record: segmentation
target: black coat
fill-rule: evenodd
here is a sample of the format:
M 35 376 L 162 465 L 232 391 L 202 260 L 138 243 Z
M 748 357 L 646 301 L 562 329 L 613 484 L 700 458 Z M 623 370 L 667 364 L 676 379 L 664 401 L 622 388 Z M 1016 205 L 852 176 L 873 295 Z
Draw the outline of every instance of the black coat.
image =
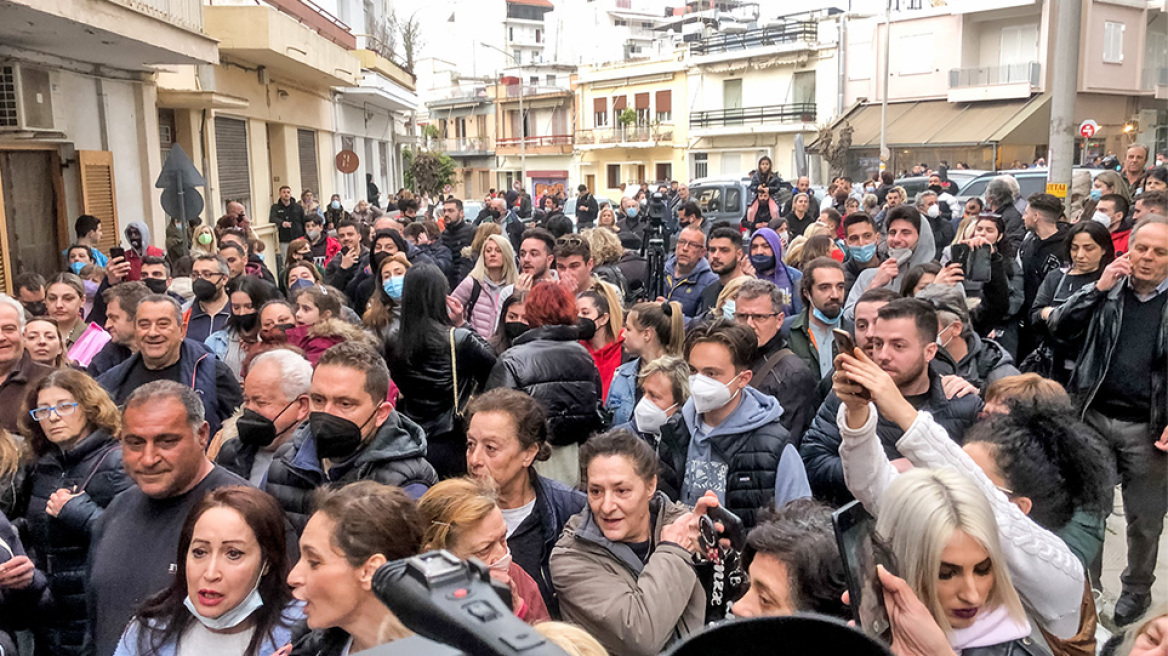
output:
M 833 391 L 828 395 L 808 429 L 804 434 L 800 451 L 814 497 L 838 507 L 852 500 L 853 496 L 846 486 L 839 450 L 842 440 L 836 421 L 841 402 Z M 971 394 L 960 398 L 946 399 L 939 376 L 930 371 L 929 399 L 918 410 L 930 412 L 936 422 L 944 428 L 953 440 L 961 443 L 965 430 L 975 421 L 983 405 L 980 397 Z M 904 433 L 899 426 L 883 417 L 878 417 L 877 432 L 887 457 L 892 460 L 902 457 L 895 445 Z
M 818 390 L 820 382 L 817 372 L 813 372 L 802 358 L 793 352 L 790 356 L 781 358 L 763 378 L 753 377 L 750 385 L 761 392 L 773 396 L 780 404 L 784 411 L 780 421 L 790 434 L 791 443 L 798 447 L 822 400 Z M 782 348 L 789 348 L 787 341 L 780 332 L 759 349 L 759 355 L 751 367 L 752 372 L 758 372 L 769 358 L 774 357 Z
M 105 430 L 97 430 L 81 440 L 70 451 L 64 452 L 54 447 L 31 464 L 24 482 L 28 544 L 32 559 L 39 569 L 46 572 L 53 603 L 53 612 L 42 614 L 36 631 L 38 654 L 68 655 L 81 653 L 86 629 L 86 566 L 92 532 L 105 508 L 117 494 L 133 484 L 123 469 L 121 445 Z M 84 494 L 69 501 L 55 519 L 46 513 L 46 504 L 53 493 L 62 488 L 69 489 L 83 487 Z
M 447 225 L 441 236 L 441 244 L 451 251 L 452 261 L 448 275 L 448 281 L 452 290 L 457 287 L 463 276 L 461 272 L 464 267 L 462 261 L 466 259 L 462 255 L 463 249 L 470 246 L 473 240 L 476 229 L 469 220 L 465 219 L 456 225 Z M 470 271 L 470 266 L 465 266 L 466 271 Z
M 502 387 L 516 389 L 527 393 L 541 403 L 548 417 L 550 431 L 549 440 L 553 445 L 562 446 L 581 443 L 604 426 L 602 415 L 602 390 L 600 376 L 592 356 L 578 341 L 578 329 L 574 326 L 542 326 L 528 331 L 516 339 L 511 349 L 504 352 L 498 360 L 486 384 L 487 389 Z
M 402 397 L 396 409 L 419 425 L 431 440 L 453 431 L 453 380 L 448 332 L 442 331 L 431 350 L 418 356 L 411 362 L 407 362 L 405 356 L 395 344 L 389 344 L 384 353 L 393 380 L 400 390 Z M 464 410 L 473 392 L 483 387 L 496 361 L 495 350 L 474 331 L 466 328 L 455 328 L 454 332 L 457 366 L 459 408 Z

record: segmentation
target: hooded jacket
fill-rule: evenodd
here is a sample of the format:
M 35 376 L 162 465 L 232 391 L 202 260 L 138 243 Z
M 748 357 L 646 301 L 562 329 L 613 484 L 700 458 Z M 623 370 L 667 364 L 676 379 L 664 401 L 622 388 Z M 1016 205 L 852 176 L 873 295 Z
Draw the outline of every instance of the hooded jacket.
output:
M 1069 224 L 1058 222 L 1056 233 L 1045 239 L 1040 239 L 1036 233 L 1028 232 L 1022 244 L 1018 257 L 1021 264 L 1024 294 L 1024 300 L 1022 308 L 1024 321 L 1029 321 L 1029 313 L 1039 289 L 1048 273 L 1066 265 L 1063 261 L 1065 236 L 1069 230 Z
M 451 289 L 455 289 L 461 280 L 472 267 L 474 262 L 465 262 L 462 253 L 463 249 L 470 246 L 473 240 L 476 229 L 469 220 L 465 218 L 456 225 L 447 224 L 440 238 L 442 243 L 451 253 L 452 261 L 448 271 L 448 280 Z
M 705 593 L 692 564 L 692 554 L 675 543 L 661 542 L 661 529 L 690 511 L 688 507 L 671 501 L 658 491 L 650 501 L 651 549 L 646 562 L 642 562 L 627 543 L 610 541 L 603 535 L 588 506 L 571 518 L 551 555 L 550 567 L 564 620 L 577 624 L 598 640 L 613 655 L 654 656 L 672 643 L 700 629 L 704 621 L 706 601 Z
M 141 221 L 131 221 L 126 224 L 124 231 L 127 244 L 130 244 L 128 233 L 129 228 L 136 228 L 141 236 L 142 240 L 142 249 L 136 249 L 131 246 L 125 250 L 125 259 L 130 265 L 130 272 L 125 279 L 133 281 L 141 279 L 142 258 L 147 256 L 164 257 L 164 251 L 156 246 L 151 245 L 151 232 L 145 223 Z
M 918 242 L 908 261 L 899 266 L 898 273 L 884 288 L 900 293 L 903 276 L 914 266 L 932 261 L 936 253 L 933 232 L 927 217 L 922 217 Z M 859 298 L 867 290 L 869 285 L 878 272 L 879 266 L 860 271 L 846 301 L 844 312 L 844 318 L 848 321 L 854 321 L 855 306 Z M 886 251 L 879 254 L 881 261 L 887 258 Z M 887 234 L 887 227 L 883 226 L 882 230 Z M 877 251 L 883 251 L 883 246 Z
M 663 431 L 658 451 L 662 464 L 662 488 L 677 490 L 678 500 L 692 506 L 708 490 L 714 491 L 727 509 L 741 517 L 747 527 L 753 526 L 758 509 L 773 505 L 780 506 L 795 498 L 809 497 L 811 492 L 800 457 L 780 419 L 784 411 L 776 400 L 749 386 L 743 388 L 738 406 L 723 422 L 706 433 L 693 399 L 689 399 L 681 409 L 684 430 Z
M 311 365 L 315 368 L 322 354 L 330 347 L 344 341 L 363 341 L 376 347 L 371 336 L 359 327 L 337 318 L 328 318 L 311 326 L 305 325 L 299 325 L 285 332 L 287 343 L 303 350 Z
M 347 461 L 349 465 L 341 475 L 333 477 L 337 466 L 328 472 L 324 471 L 310 424 L 306 423 L 297 428 L 292 439 L 277 450 L 269 469 L 263 489 L 277 499 L 298 534 L 302 533 L 313 510 L 313 496 L 317 488 L 327 485 L 342 485 L 361 480 L 371 480 L 384 484 L 401 487 L 415 499 L 438 480 L 433 468 L 425 459 L 427 444 L 425 434 L 416 423 L 394 411 L 377 429 L 368 443 L 364 445 Z
M 687 319 L 692 319 L 703 313 L 701 294 L 708 285 L 717 283 L 719 277 L 712 272 L 706 258 L 699 259 L 691 272 L 680 278 L 675 277 L 676 265 L 676 255 L 669 257 L 665 263 L 665 274 L 666 300 L 681 303 L 683 314 Z
M 756 271 L 756 277 L 770 281 L 789 294 L 790 302 L 784 306 L 783 311 L 786 316 L 793 316 L 802 311 L 802 302 L 799 290 L 802 273 L 796 269 L 783 263 L 784 251 L 781 239 L 776 232 L 768 228 L 761 228 L 750 237 L 751 241 L 756 236 L 761 236 L 771 248 L 775 258 L 776 267 L 770 274 Z M 743 246 L 749 251 L 749 240 Z
M 547 414 L 550 432 L 548 441 L 555 446 L 580 444 L 604 426 L 601 415 L 602 387 L 598 370 L 587 350 L 577 342 L 580 335 L 576 326 L 549 325 L 531 329 L 516 338 L 512 347 L 500 355 L 487 381 L 486 390 L 502 387 L 524 391 L 539 401 Z
M 991 339 L 979 337 L 975 332 L 970 331 L 970 335 L 962 338 L 966 341 L 968 352 L 962 360 L 956 362 L 945 348 L 939 348 L 931 365 L 938 375 L 958 375 L 983 392 L 991 384 L 998 379 L 1022 373 L 1015 367 L 1013 357 L 997 342 Z

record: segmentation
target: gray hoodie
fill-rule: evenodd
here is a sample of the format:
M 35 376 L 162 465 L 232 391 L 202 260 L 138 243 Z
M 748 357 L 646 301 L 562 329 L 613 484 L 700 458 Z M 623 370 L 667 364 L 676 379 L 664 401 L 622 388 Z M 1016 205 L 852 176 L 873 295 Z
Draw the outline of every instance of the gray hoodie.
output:
M 744 387 L 738 407 L 719 426 L 709 427 L 701 421 L 692 398 L 686 401 L 682 409 L 683 418 L 692 436 L 688 446 L 685 472 L 680 501 L 691 506 L 708 490 L 715 491 L 721 503 L 725 503 L 726 481 L 729 466 L 722 458 L 723 449 L 715 448 L 715 443 L 731 440 L 773 424 L 783 430 L 779 421 L 784 411 L 776 399 L 751 387 Z M 775 486 L 775 507 L 780 507 L 790 500 L 812 496 L 802 460 L 795 446 L 787 443 L 780 457 Z
M 147 250 L 151 244 L 151 233 L 145 222 L 139 221 L 131 221 L 126 224 L 124 231 L 124 235 L 126 235 L 126 245 L 132 248 L 128 236 L 128 229 L 132 227 L 138 230 L 142 238 L 142 246 L 140 250 L 136 249 L 140 256 L 145 256 Z
M 904 275 L 914 266 L 932 261 L 935 254 L 935 244 L 932 230 L 927 217 L 922 217 L 918 243 L 907 263 L 903 264 L 899 267 L 899 274 L 883 287 L 899 293 Z M 855 315 L 855 306 L 859 298 L 867 290 L 869 285 L 878 272 L 878 266 L 860 272 L 845 304 L 844 317 L 846 321 L 854 321 Z

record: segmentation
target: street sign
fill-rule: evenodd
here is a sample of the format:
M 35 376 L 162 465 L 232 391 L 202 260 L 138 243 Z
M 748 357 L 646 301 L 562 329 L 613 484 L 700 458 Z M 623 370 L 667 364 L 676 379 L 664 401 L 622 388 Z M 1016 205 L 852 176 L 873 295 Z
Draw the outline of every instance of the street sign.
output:
M 887 147 L 881 148 L 879 157 L 881 162 L 886 162 L 890 161 L 891 155 L 891 150 Z
M 178 189 L 174 187 L 167 187 L 162 192 L 160 203 L 167 215 L 176 218 L 184 217 L 189 218 L 198 217 L 204 209 L 204 200 L 200 193 L 193 188 L 184 188 L 181 197 Z
M 1061 199 L 1065 199 L 1067 194 L 1067 185 L 1059 183 L 1046 183 L 1046 193 Z
M 340 151 L 335 158 L 335 163 L 338 170 L 343 173 L 350 174 L 356 171 L 359 166 L 359 159 L 356 153 L 351 150 L 346 149 Z
M 1079 127 L 1079 135 L 1084 138 L 1092 138 L 1097 132 L 1099 127 L 1096 121 L 1089 119 L 1082 122 Z
M 160 200 L 160 204 L 167 215 L 178 220 L 181 239 L 179 248 L 182 253 L 188 253 L 187 226 L 188 219 L 197 219 L 204 208 L 204 200 L 196 187 L 206 186 L 206 181 L 178 143 L 172 146 L 155 185 L 163 190 Z

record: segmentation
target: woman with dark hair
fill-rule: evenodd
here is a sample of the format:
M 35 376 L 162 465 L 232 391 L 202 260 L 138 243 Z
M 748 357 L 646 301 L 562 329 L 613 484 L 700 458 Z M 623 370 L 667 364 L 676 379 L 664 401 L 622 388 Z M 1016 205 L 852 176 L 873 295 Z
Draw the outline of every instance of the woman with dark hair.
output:
M 66 368 L 49 374 L 28 391 L 20 426 L 32 455 L 23 488 L 28 543 L 39 569 L 46 572 L 53 602 L 52 611 L 40 614 L 35 630 L 38 656 L 81 654 L 86 630 L 86 564 L 91 537 L 101 515 L 113 498 L 133 484 L 122 467 L 121 446 L 115 437 L 120 427 L 120 412 L 103 388 L 85 373 Z
M 596 328 L 590 339 L 581 339 L 580 342 L 590 353 L 601 377 L 602 389 L 602 398 L 607 398 L 608 389 L 617 368 L 621 364 L 623 352 L 623 321 L 617 320 L 622 314 L 620 306 L 616 307 L 614 312 L 606 296 L 590 289 L 576 295 L 578 318 L 590 320 Z
M 932 284 L 942 269 L 938 263 L 934 262 L 927 262 L 925 263 L 916 265 L 909 269 L 902 280 L 900 292 L 902 296 L 909 297 L 913 296 L 919 291 Z
M 290 656 L 339 656 L 358 653 L 409 635 L 408 631 L 372 591 L 372 577 L 383 564 L 419 554 L 424 528 L 414 502 L 399 488 L 370 481 L 359 481 L 334 489 L 322 489 L 318 494 L 317 509 L 308 522 L 300 539 L 301 558 L 286 578 L 296 599 L 304 602 L 308 633 L 296 641 Z
M 250 350 L 259 340 L 259 310 L 263 305 L 279 296 L 278 291 L 270 284 L 256 277 L 250 276 L 241 276 L 228 285 L 231 314 L 224 328 L 209 335 L 205 342 L 208 349 L 227 365 L 242 383 L 245 373 L 242 366 Z
M 773 163 L 770 157 L 764 156 L 758 160 L 757 167 L 751 178 L 748 188 L 749 195 L 747 205 L 752 204 L 756 196 L 759 186 L 765 185 L 773 192 L 778 190 L 778 185 L 781 180 L 777 174 L 773 171 Z
M 466 458 L 470 475 L 491 484 L 498 492 L 497 501 L 507 526 L 506 537 L 514 561 L 536 581 L 546 606 L 553 617 L 560 617 L 549 570 L 550 554 L 568 519 L 584 507 L 585 499 L 583 494 L 559 482 L 540 475 L 534 468 L 536 462 L 546 461 L 550 456 L 546 415 L 540 404 L 528 394 L 515 390 L 494 389 L 475 397 L 467 408 L 467 447 Z
M 176 559 L 177 566 L 172 585 L 146 601 L 121 638 L 115 656 L 176 656 L 188 654 L 213 654 L 225 656 L 267 656 L 290 641 L 292 625 L 302 617 L 285 580 L 289 566 L 286 548 L 284 514 L 274 498 L 258 489 L 242 486 L 225 486 L 209 492 L 189 514 L 181 529 Z
M 525 307 L 526 321 L 531 328 L 516 339 L 512 348 L 501 354 L 486 384 L 487 389 L 502 387 L 525 391 L 541 403 L 548 414 L 551 434 L 552 458 L 544 472 L 550 477 L 573 486 L 579 475 L 577 456 L 579 445 L 604 425 L 601 415 L 602 387 L 599 372 L 588 350 L 578 343 L 577 310 L 574 298 L 564 285 L 558 282 L 543 282 L 536 285 L 528 295 Z
M 589 506 L 570 519 L 551 556 L 550 567 L 564 619 L 580 626 L 599 640 L 612 654 L 656 655 L 675 641 L 703 627 L 707 597 L 693 566 L 693 555 L 699 552 L 699 520 L 706 510 L 719 504 L 711 491 L 699 499 L 695 510 L 671 500 L 657 488 L 658 457 L 651 446 L 627 430 L 614 430 L 592 438 L 580 448 L 580 464 Z
M 513 341 L 520 335 L 529 329 L 525 316 L 525 307 L 527 292 L 519 290 L 514 292 L 503 301 L 496 331 L 489 341 L 497 354 L 501 354 L 512 346 Z
M 395 409 L 420 425 L 427 435 L 427 459 L 442 478 L 466 474 L 466 434 L 459 415 L 475 392 L 483 387 L 496 361 L 495 353 L 488 343 L 470 328 L 451 326 L 447 305 L 448 289 L 446 277 L 436 265 L 422 264 L 411 268 L 405 275 L 401 304 L 411 310 L 402 316 L 400 329 L 395 339 L 386 344 L 384 354 L 393 380 L 402 394 Z
M 373 290 L 361 322 L 378 337 L 383 345 L 388 345 L 394 338 L 400 327 L 402 301 L 405 275 L 412 266 L 405 254 L 401 252 L 390 254 L 382 252 L 370 256 L 371 263 Z
M 969 311 L 974 330 L 984 338 L 997 328 L 1007 335 L 1007 344 L 1013 344 L 1016 338 L 1011 336 L 1017 331 L 1016 327 L 1004 327 L 1008 322 L 1018 314 L 1024 302 L 1024 283 L 1021 269 L 1016 263 L 1016 245 L 1007 237 L 1005 220 L 1001 215 L 991 212 L 984 212 L 971 223 L 971 237 L 957 241 L 941 250 L 940 260 L 943 270 L 938 276 L 944 284 L 955 284 L 961 281 L 967 297 L 981 299 L 979 303 Z M 988 244 L 991 250 L 990 263 L 990 280 L 983 282 L 964 279 L 967 272 L 953 279 L 958 267 L 949 268 L 952 264 L 952 249 L 955 244 L 963 244 L 975 248 Z
M 1069 382 L 1079 351 L 1079 345 L 1058 340 L 1051 335 L 1048 328 L 1048 322 L 1070 296 L 1085 286 L 1094 284 L 1100 278 L 1105 267 L 1115 259 L 1115 247 L 1108 228 L 1094 221 L 1081 221 L 1067 230 L 1063 256 L 1064 260 L 1071 263 L 1070 267 L 1049 272 L 1037 292 L 1030 316 L 1031 322 L 1043 343 L 1036 352 L 1042 354 L 1030 360 L 1030 366 L 1023 369 L 1030 370 L 1040 366 L 1037 362 L 1040 358 L 1049 362 L 1050 370 L 1039 372 L 1065 385 Z
M 756 277 L 772 282 L 785 292 L 789 300 L 783 307 L 784 316 L 796 316 L 802 311 L 802 302 L 798 291 L 802 275 L 800 271 L 783 263 L 783 245 L 778 234 L 768 227 L 757 230 L 750 239 L 749 258 Z
M 55 369 L 61 369 L 66 363 L 65 338 L 56 321 L 50 317 L 35 317 L 28 320 L 24 327 L 23 336 L 24 345 L 32 360 Z

